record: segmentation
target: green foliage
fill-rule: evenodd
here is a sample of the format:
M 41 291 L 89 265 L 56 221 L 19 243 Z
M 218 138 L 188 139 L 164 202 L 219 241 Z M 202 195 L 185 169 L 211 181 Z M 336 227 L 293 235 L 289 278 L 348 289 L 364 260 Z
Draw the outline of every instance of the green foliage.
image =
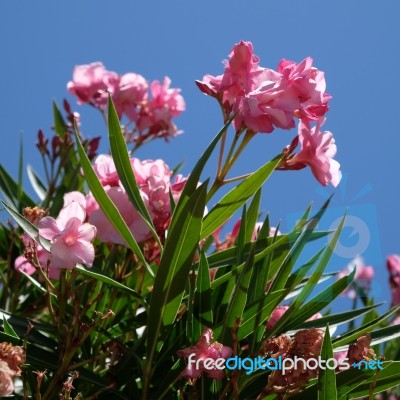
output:
M 229 168 L 221 168 L 220 175 L 209 186 L 209 179 L 202 177 L 204 168 L 220 142 L 226 140 L 232 119 L 227 120 L 195 165 L 176 204 L 170 192 L 171 213 L 166 235 L 160 236 L 144 200 L 130 163 L 131 154 L 125 140 L 115 108 L 110 98 L 107 118 L 109 145 L 121 183 L 132 204 L 151 232 L 153 238 L 146 242 L 138 242 L 100 182 L 92 166 L 87 142 L 77 128 L 66 122 L 55 102 L 53 106 L 55 135 L 63 144 L 59 162 L 47 171 L 45 181 L 28 165 L 28 177 L 39 200 L 34 200 L 23 190 L 21 172 L 16 182 L 0 165 L 0 189 L 4 198 L 2 205 L 19 226 L 0 225 L 1 332 L 0 341 L 24 347 L 27 357 L 22 376 L 24 383 L 21 395 L 28 399 L 43 400 L 58 399 L 65 382 L 76 370 L 80 376 L 73 381 L 75 397 L 80 392 L 85 399 L 179 399 L 184 398 L 271 399 L 349 399 L 369 396 L 397 385 L 400 380 L 398 348 L 391 343 L 400 336 L 400 325 L 390 325 L 392 317 L 399 313 L 400 306 L 380 315 L 377 310 L 380 305 L 369 299 L 363 308 L 330 313 L 333 301 L 355 280 L 355 271 L 339 279 L 328 270 L 331 257 L 345 222 L 345 217 L 335 232 L 318 231 L 317 227 L 329 206 L 330 199 L 315 213 L 310 205 L 291 231 L 270 235 L 270 222 L 267 214 L 259 231 L 255 232 L 264 184 L 280 165 L 282 153 L 245 178 L 236 179 L 239 183 L 210 207 L 210 199 L 217 195 Z M 244 370 L 227 371 L 224 380 L 213 380 L 205 374 L 189 383 L 180 377 L 186 362 L 178 351 L 195 346 L 206 327 L 212 330 L 215 341 L 232 348 L 233 354 L 243 358 L 266 357 L 265 348 L 267 340 L 295 335 L 296 331 L 326 328 L 320 355 L 325 360 L 333 357 L 333 351 L 345 350 L 361 336 L 369 334 L 377 351 L 389 351 L 394 361 L 386 361 L 381 372 L 353 369 L 344 371 L 320 370 L 318 378 L 307 381 L 292 391 L 283 392 L 268 384 L 275 372 L 258 370 L 247 376 Z M 96 257 L 92 269 L 79 264 L 72 270 L 63 270 L 59 280 L 49 279 L 45 265 L 36 265 L 38 274 L 14 271 L 14 260 L 25 251 L 20 233 L 25 232 L 31 241 L 27 249 L 34 253 L 39 245 L 51 252 L 53 243 L 40 236 L 38 227 L 23 214 L 24 207 L 37 205 L 49 209 L 54 218 L 62 206 L 64 193 L 74 190 L 83 191 L 86 184 L 112 225 L 125 241 L 126 246 L 95 241 Z M 212 234 L 241 211 L 241 223 L 237 236 L 214 247 Z M 276 306 L 287 304 L 288 309 L 274 326 L 267 325 Z M 309 244 L 316 244 L 319 250 L 310 255 Z M 149 257 L 149 246 L 157 250 L 156 257 Z M 39 386 L 37 373 L 47 371 Z M 320 319 L 308 320 L 319 312 L 325 313 Z M 354 325 L 345 332 L 348 323 Z

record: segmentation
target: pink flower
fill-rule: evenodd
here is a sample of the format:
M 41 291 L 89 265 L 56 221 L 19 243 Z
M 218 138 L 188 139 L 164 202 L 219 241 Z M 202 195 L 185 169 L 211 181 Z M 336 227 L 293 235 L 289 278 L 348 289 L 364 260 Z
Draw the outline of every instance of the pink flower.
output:
M 126 73 L 120 77 L 119 84 L 113 96 L 113 99 L 116 110 L 120 120 L 124 113 L 130 121 L 137 121 L 138 109 L 148 98 L 148 83 L 142 75 L 133 73 Z
M 14 387 L 12 378 L 15 376 L 15 372 L 13 371 L 9 368 L 7 363 L 1 360 L 0 361 L 0 397 L 9 396 L 14 392 Z
M 14 266 L 15 270 L 26 273 L 27 275 L 31 275 L 36 272 L 36 268 L 23 256 L 19 256 L 15 259 Z
M 39 225 L 39 234 L 46 239 L 51 241 L 50 261 L 53 268 L 74 268 L 77 263 L 84 263 L 90 267 L 94 260 L 94 248 L 91 242 L 94 238 L 96 234 L 96 228 L 92 225 L 84 222 L 86 215 L 85 211 L 79 203 L 73 201 L 61 210 L 57 218 L 47 217 L 40 220 Z
M 204 371 L 209 378 L 219 380 L 225 377 L 224 371 L 215 367 L 209 369 L 204 367 L 204 360 L 209 358 L 215 361 L 220 358 L 227 359 L 232 355 L 232 350 L 230 347 L 224 346 L 220 343 L 216 342 L 210 343 L 213 338 L 213 333 L 211 329 L 206 327 L 203 331 L 201 336 L 196 345 L 178 351 L 177 354 L 186 358 L 189 360 L 189 364 L 180 374 L 181 378 L 197 379 Z M 190 357 L 193 353 L 195 355 Z
M 254 54 L 251 42 L 242 41 L 233 47 L 225 67 L 223 75 L 216 76 L 208 75 L 204 76 L 203 81 L 196 82 L 201 91 L 206 94 L 217 98 L 223 107 L 226 118 L 233 112 L 237 114 L 234 120 L 235 130 L 249 129 L 255 132 L 271 133 L 275 127 L 283 129 L 290 129 L 294 127 L 294 116 L 307 120 L 315 120 L 324 115 L 328 109 L 327 103 L 331 97 L 325 93 L 326 86 L 323 72 L 312 66 L 312 59 L 308 57 L 302 62 L 297 64 L 292 61 L 282 60 L 278 67 L 278 71 L 261 67 L 259 63 L 259 58 Z
M 300 151 L 287 161 L 286 166 L 282 169 L 300 169 L 309 166 L 313 174 L 320 183 L 325 186 L 329 183 L 336 187 L 339 183 L 341 179 L 340 165 L 337 161 L 333 159 L 336 153 L 337 148 L 331 132 L 327 131 L 323 132 L 320 129 L 324 122 L 324 119 L 319 119 L 316 126 L 312 127 L 306 122 L 300 121 L 298 131 L 298 137 L 301 147 Z
M 175 117 L 181 114 L 185 109 L 185 103 L 183 98 L 180 94 L 180 89 L 174 88 L 170 88 L 171 80 L 169 77 L 164 77 L 163 84 L 156 80 L 151 83 L 150 89 L 152 97 L 151 103 L 154 109 L 168 109 L 171 116 Z
M 100 154 L 96 159 L 93 167 L 96 174 L 103 186 L 109 185 L 110 186 L 119 186 L 119 177 L 113 160 L 111 156 L 104 154 Z
M 387 268 L 389 272 L 390 278 L 390 283 L 392 298 L 392 306 L 396 306 L 396 305 L 400 304 L 400 255 L 392 254 L 387 257 Z
M 272 329 L 277 323 L 286 311 L 288 310 L 289 306 L 285 305 L 281 306 L 277 306 L 273 311 L 268 321 L 267 325 L 267 329 Z
M 22 347 L 18 346 L 14 346 L 10 343 L 2 342 L 0 345 L 0 397 L 7 396 L 11 395 L 14 391 L 13 378 L 21 375 L 20 365 L 24 363 L 26 359 L 25 353 Z
M 328 102 L 332 97 L 325 93 L 326 87 L 324 73 L 312 66 L 313 61 L 311 57 L 308 57 L 297 65 L 294 61 L 282 60 L 278 67 L 278 72 L 281 73 L 287 84 L 285 91 L 284 97 L 290 99 L 298 99 L 300 106 L 296 112 L 301 119 L 316 120 L 323 116 L 328 110 Z
M 273 311 L 268 321 L 267 325 L 267 329 L 272 329 L 277 323 L 281 318 L 285 312 L 289 309 L 289 305 L 284 305 L 280 306 L 277 306 Z M 316 313 L 306 321 L 311 321 L 316 320 L 322 317 L 321 313 Z
M 173 117 L 178 116 L 181 112 L 185 110 L 185 103 L 183 98 L 180 94 L 180 89 L 169 88 L 171 80 L 166 76 L 162 84 L 158 81 L 153 81 L 150 86 L 150 90 L 153 98 L 145 104 L 140 110 L 136 120 L 139 137 L 135 141 L 139 143 L 160 137 L 167 139 L 175 136 L 181 133 L 172 121 Z
M 67 83 L 67 90 L 78 98 L 78 104 L 90 103 L 97 107 L 104 108 L 107 104 L 109 93 L 113 94 L 119 82 L 119 78 L 117 74 L 106 70 L 103 64 L 99 62 L 97 62 L 87 65 L 79 65 L 75 67 L 73 74 L 73 80 Z
M 151 233 L 148 227 L 130 201 L 125 191 L 120 187 L 108 187 L 105 188 L 107 194 L 116 206 L 125 222 L 135 238 L 139 243 L 151 237 Z M 97 237 L 102 241 L 112 243 L 121 244 L 126 246 L 125 242 L 101 209 L 97 208 L 89 215 L 89 223 L 93 225 L 97 228 Z
M 357 294 L 357 289 L 361 289 L 363 293 L 367 294 L 371 286 L 371 282 L 374 277 L 374 268 L 371 266 L 365 266 L 363 258 L 358 256 L 351 261 L 344 270 L 341 271 L 338 275 L 338 279 L 342 278 L 349 275 L 355 268 L 356 270 L 355 276 L 353 281 L 350 285 L 341 295 L 347 294 L 350 299 L 354 299 Z

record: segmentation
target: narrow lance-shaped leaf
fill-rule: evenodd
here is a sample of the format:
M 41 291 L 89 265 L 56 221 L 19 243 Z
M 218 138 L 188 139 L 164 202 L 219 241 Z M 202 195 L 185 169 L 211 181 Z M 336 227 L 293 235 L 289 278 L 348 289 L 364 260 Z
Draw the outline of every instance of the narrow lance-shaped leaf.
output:
M 0 201 L 6 209 L 14 219 L 29 236 L 38 243 L 42 245 L 45 250 L 50 251 L 51 246 L 50 242 L 39 235 L 38 228 L 25 218 L 16 211 L 7 205 L 7 204 L 0 200 Z
M 279 320 L 275 327 L 273 332 L 271 333 L 272 335 L 278 331 L 285 330 L 285 325 L 288 321 L 292 320 L 292 317 L 296 312 L 303 304 L 304 302 L 311 293 L 319 281 L 328 264 L 340 235 L 344 225 L 345 221 L 345 217 L 344 216 L 332 239 L 326 247 L 316 268 L 314 272 L 304 287 L 301 291 L 298 296 L 296 296 L 293 302 L 288 309 Z
M 247 293 L 251 278 L 254 261 L 254 247 L 247 260 L 243 270 L 239 276 L 233 291 L 229 302 L 228 303 L 228 308 L 223 323 L 223 327 L 220 340 L 222 343 L 231 344 L 232 342 L 232 330 L 236 322 L 237 321 L 241 321 L 243 312 L 247 302 Z
M 68 129 L 68 128 L 57 105 L 54 100 L 53 103 L 53 110 L 54 128 L 55 132 L 62 138 L 64 137 L 65 133 Z
M 152 219 L 148 210 L 143 200 L 139 190 L 129 157 L 125 140 L 121 130 L 119 119 L 110 95 L 108 102 L 108 130 L 111 153 L 120 179 L 124 187 L 129 198 L 149 228 L 161 251 L 162 249 L 162 245 L 154 227 Z
M 95 173 L 89 159 L 84 150 L 76 130 L 76 139 L 79 155 L 84 173 L 90 189 L 93 195 L 106 216 L 131 249 L 137 256 L 142 264 L 146 267 L 150 274 L 154 275 L 132 233 L 126 224 L 119 211 L 115 205 L 108 196 Z
M 301 307 L 292 317 L 288 322 L 284 329 L 290 329 L 295 328 L 314 315 L 323 309 L 328 305 L 338 296 L 345 290 L 354 278 L 355 270 L 348 276 L 344 277 L 340 279 L 334 283 L 329 287 L 325 289 L 315 296 L 308 302 Z M 280 331 L 284 330 L 282 328 Z
M 333 359 L 333 350 L 331 340 L 330 338 L 329 325 L 327 325 L 325 331 L 324 338 L 321 350 L 321 360 L 325 360 L 325 368 L 320 368 L 318 378 L 318 400 L 337 400 L 336 378 L 335 369 L 327 368 L 333 364 L 327 365 L 327 360 Z
M 33 169 L 31 165 L 27 165 L 27 174 L 31 184 L 37 195 L 42 202 L 46 197 L 47 189 L 43 182 L 39 177 L 35 171 Z
M 169 231 L 163 253 L 154 283 L 151 300 L 148 320 L 147 343 L 147 352 L 148 356 L 147 367 L 151 366 L 152 360 L 155 352 L 159 334 L 162 325 L 167 326 L 173 323 L 176 317 L 177 312 L 180 306 L 190 268 L 193 262 L 193 258 L 198 245 L 200 232 L 205 205 L 207 182 L 204 182 L 192 195 L 181 211 L 177 222 Z
M 207 258 L 203 251 L 200 253 L 200 260 L 196 284 L 196 289 L 194 299 L 194 315 L 195 319 L 193 337 L 199 337 L 202 331 L 202 327 L 207 326 L 213 326 L 213 314 L 211 306 L 211 292 L 210 271 L 208 265 Z

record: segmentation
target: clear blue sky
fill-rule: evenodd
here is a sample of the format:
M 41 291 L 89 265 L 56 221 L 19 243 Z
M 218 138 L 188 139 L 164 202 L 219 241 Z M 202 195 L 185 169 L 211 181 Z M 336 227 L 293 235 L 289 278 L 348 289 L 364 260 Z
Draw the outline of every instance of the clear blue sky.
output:
M 333 96 L 325 127 L 333 132 L 338 146 L 337 160 L 341 163 L 344 178 L 335 195 L 333 206 L 323 227 L 327 227 L 349 207 L 349 213 L 359 233 L 349 237 L 352 230 L 349 226 L 344 232 L 341 251 L 333 260 L 330 270 L 341 269 L 358 250 L 362 251 L 368 263 L 375 266 L 378 277 L 374 292 L 377 299 L 388 299 L 388 289 L 384 255 L 395 252 L 400 253 L 399 164 L 400 131 L 399 126 L 399 72 L 400 4 L 397 0 L 375 1 L 340 0 L 336 1 L 307 0 L 275 1 L 264 0 L 240 1 L 122 1 L 89 0 L 81 1 L 4 1 L 0 3 L 1 92 L 0 103 L 1 138 L 0 161 L 15 175 L 17 170 L 19 139 L 22 131 L 26 160 L 41 172 L 40 160 L 34 144 L 38 127 L 50 135 L 51 117 L 51 98 L 60 103 L 67 94 L 65 86 L 71 78 L 74 65 L 102 61 L 108 69 L 121 73 L 130 71 L 140 73 L 150 80 L 170 76 L 174 87 L 180 87 L 187 103 L 187 111 L 175 122 L 186 132 L 168 144 L 161 142 L 150 145 L 137 153 L 140 158 L 164 158 L 171 167 L 185 160 L 184 172 L 188 173 L 195 160 L 221 125 L 220 115 L 216 102 L 200 93 L 193 83 L 207 73 L 216 75 L 222 72 L 222 61 L 235 43 L 242 39 L 252 41 L 263 66 L 275 68 L 282 57 L 300 62 L 306 56 L 312 56 L 317 67 L 326 72 L 327 90 Z M 270 211 L 273 224 L 282 221 L 282 230 L 288 229 L 298 213 L 312 201 L 318 206 L 334 188 L 323 189 L 308 170 L 298 172 L 278 172 L 269 182 L 263 194 L 262 211 Z M 296 132 L 277 131 L 271 135 L 259 135 L 244 155 L 237 170 L 243 173 L 253 170 L 281 150 L 291 139 Z M 99 115 L 88 108 L 73 105 L 82 115 L 84 134 L 88 136 L 105 135 L 105 130 Z M 212 174 L 215 167 L 211 167 L 205 172 Z

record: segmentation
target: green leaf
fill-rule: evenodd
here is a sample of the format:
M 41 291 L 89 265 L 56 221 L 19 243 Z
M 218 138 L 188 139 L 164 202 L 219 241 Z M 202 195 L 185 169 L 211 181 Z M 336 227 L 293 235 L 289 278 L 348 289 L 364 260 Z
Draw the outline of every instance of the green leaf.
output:
M 144 305 L 146 305 L 146 303 L 145 299 L 132 289 L 116 281 L 111 278 L 104 275 L 98 272 L 94 272 L 93 270 L 89 270 L 78 264 L 75 268 L 75 269 L 79 270 L 82 275 L 88 276 L 106 284 L 113 286 L 124 291 L 128 293 L 138 300 Z
M 359 327 L 351 331 L 346 333 L 339 337 L 333 340 L 333 344 L 334 348 L 344 345 L 356 340 L 359 337 L 366 333 L 370 333 L 374 328 L 380 325 L 383 321 L 387 319 L 391 316 L 394 315 L 400 311 L 400 304 L 399 306 L 394 307 L 384 314 L 370 322 Z M 353 270 L 352 274 L 355 275 L 355 270 Z
M 42 245 L 45 250 L 50 251 L 51 247 L 50 242 L 39 235 L 38 227 L 36 227 L 29 221 L 12 208 L 7 205 L 7 204 L 0 200 L 1 203 L 4 207 L 21 227 L 33 240 Z
M 319 370 L 318 383 L 318 400 L 337 400 L 336 377 L 335 370 L 327 368 L 323 369 L 322 368 Z M 325 331 L 324 338 L 321 350 L 321 359 L 326 361 L 334 358 L 333 353 L 332 343 L 330 338 L 329 325 L 327 325 Z
M 33 169 L 31 165 L 27 165 L 27 174 L 31 184 L 37 195 L 42 202 L 46 197 L 47 189 L 43 182 L 36 173 Z
M 236 283 L 230 297 L 227 310 L 223 322 L 223 326 L 220 338 L 220 342 L 230 345 L 232 342 L 232 331 L 237 321 L 241 321 L 242 317 L 247 301 L 247 294 L 252 274 L 254 261 L 254 250 L 252 250 Z
M 53 106 L 53 111 L 54 129 L 57 134 L 58 135 L 62 138 L 64 137 L 65 133 L 68 129 L 68 128 L 56 103 L 55 104 L 55 101 L 52 102 Z
M 298 296 L 296 296 L 293 302 L 274 327 L 270 335 L 273 335 L 279 331 L 285 331 L 285 328 L 288 321 L 294 322 L 293 321 L 297 312 L 314 289 L 318 283 L 324 272 L 332 255 L 337 242 L 345 222 L 345 218 L 344 216 L 332 239 L 326 247 L 314 272 L 301 291 Z
M 211 234 L 231 217 L 248 199 L 256 193 L 272 173 L 281 160 L 281 155 L 272 160 L 256 171 L 229 192 L 214 206 L 204 219 L 203 229 L 201 235 L 201 239 L 205 238 Z
M 297 328 L 297 326 L 303 323 L 308 319 L 331 303 L 338 296 L 342 293 L 351 282 L 354 278 L 355 274 L 355 270 L 350 275 L 342 278 L 337 281 L 322 291 L 317 295 L 311 299 L 294 313 L 284 328 L 283 327 L 277 332 L 280 332 L 284 329 L 285 330 Z
M 136 255 L 152 276 L 154 276 L 154 274 L 147 262 L 132 233 L 126 224 L 119 211 L 115 205 L 108 196 L 95 173 L 88 157 L 87 156 L 81 143 L 77 132 L 75 129 L 78 151 L 84 173 L 90 189 L 97 202 L 108 219 L 130 248 Z
M 194 333 L 194 337 L 200 337 L 202 329 L 202 326 L 213 326 L 213 315 L 211 303 L 211 290 L 210 273 L 206 256 L 201 250 L 199 268 L 196 283 L 196 288 L 194 298 L 194 314 L 195 318 L 198 322 L 198 326 Z
M 258 217 L 261 198 L 261 187 L 255 194 L 251 203 L 248 209 L 246 217 L 247 218 L 246 225 L 246 230 L 245 243 L 247 243 L 251 241 Z
M 35 206 L 35 202 L 31 198 L 31 197 L 26 194 L 18 184 L 8 173 L 3 167 L 4 166 L 0 165 L 0 190 L 3 194 L 7 202 L 13 205 L 15 209 L 22 208 L 22 207 L 31 206 L 31 207 Z M 21 201 L 19 204 L 19 195 Z
M 9 335 L 15 337 L 13 338 L 19 339 L 19 337 L 12 327 L 11 326 L 8 321 L 4 314 L 3 317 L 3 321 L 4 333 L 5 333 Z
M 122 133 L 118 116 L 113 103 L 111 96 L 109 96 L 108 105 L 108 130 L 111 153 L 120 179 L 130 200 L 145 222 L 152 233 L 154 238 L 157 242 L 160 249 L 162 252 L 162 245 L 158 235 L 154 227 L 152 219 L 148 210 L 143 200 L 139 190 L 129 157 L 125 139 Z
M 152 361 L 156 347 L 160 330 L 162 325 L 167 326 L 173 323 L 176 317 L 177 312 L 180 306 L 190 268 L 193 262 L 193 258 L 198 245 L 206 198 L 206 192 L 207 182 L 204 182 L 192 195 L 181 211 L 178 219 L 172 228 L 169 229 L 168 235 L 155 280 L 151 298 L 148 322 L 147 338 L 148 368 Z
M 366 307 L 345 312 L 328 315 L 311 321 L 307 321 L 297 326 L 296 329 L 303 329 L 318 328 L 326 326 L 327 323 L 329 323 L 331 327 L 335 325 L 339 325 L 350 322 L 358 317 L 363 315 L 383 304 L 384 303 L 373 305 Z
M 294 264 L 301 253 L 302 252 L 312 233 L 322 217 L 328 206 L 330 202 L 330 197 L 324 204 L 318 212 L 308 223 L 305 227 L 285 258 L 276 275 L 270 287 L 270 291 L 274 291 L 282 289 L 285 285 L 289 277 L 292 270 Z
M 285 296 L 286 292 L 285 290 L 281 290 L 264 296 L 250 304 L 246 306 L 243 315 L 242 321 L 239 328 L 238 333 L 238 340 L 242 340 L 255 331 L 255 329 L 266 321 L 269 317 L 274 308 L 280 303 Z

